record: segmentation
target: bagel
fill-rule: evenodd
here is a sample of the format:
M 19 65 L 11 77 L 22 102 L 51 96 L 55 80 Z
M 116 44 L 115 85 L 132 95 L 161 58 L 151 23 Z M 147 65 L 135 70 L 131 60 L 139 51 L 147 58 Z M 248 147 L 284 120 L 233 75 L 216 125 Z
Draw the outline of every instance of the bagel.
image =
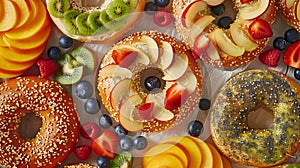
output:
M 266 46 L 270 38 L 273 33 L 270 27 L 270 25 L 274 22 L 276 14 L 276 0 L 262 0 L 252 1 L 242 4 L 240 0 L 233 0 L 234 7 L 237 11 L 236 18 L 232 24 L 231 24 L 229 29 L 220 28 L 215 24 L 216 16 L 212 14 L 210 8 L 224 2 L 224 0 L 215 1 L 203 0 L 174 0 L 172 5 L 173 7 L 172 12 L 175 18 L 175 26 L 181 40 L 189 46 L 194 52 L 193 52 L 196 59 L 200 58 L 204 62 L 209 65 L 215 67 L 227 69 L 234 69 L 248 63 L 256 58 Z M 256 37 L 255 38 L 249 30 L 251 26 L 255 24 L 269 28 L 268 36 Z M 262 25 L 259 21 L 264 23 Z
M 258 167 L 266 167 L 281 164 L 295 154 L 299 150 L 300 146 L 300 118 L 299 114 L 300 108 L 300 88 L 298 84 L 288 77 L 278 72 L 267 70 L 260 70 L 250 70 L 242 72 L 230 78 L 217 94 L 211 110 L 211 131 L 212 139 L 221 151 L 231 159 L 241 164 Z M 247 121 L 248 114 L 259 109 L 263 108 L 273 113 L 273 126 L 262 129 L 249 128 Z
M 59 84 L 51 80 L 35 76 L 26 76 L 22 77 L 14 78 L 0 84 L 0 116 L 1 120 L 0 125 L 0 149 L 1 153 L 0 158 L 0 165 L 1 165 L 7 168 L 14 167 L 54 167 L 63 162 L 72 151 L 77 142 L 79 129 L 79 121 L 72 98 L 67 93 Z M 19 131 L 22 118 L 28 114 L 32 113 L 41 119 L 41 126 L 36 135 L 32 138 L 23 137 Z
M 123 127 L 129 131 L 159 132 L 179 123 L 186 118 L 198 104 L 202 91 L 202 73 L 187 47 L 168 35 L 154 31 L 146 31 L 142 32 L 138 32 L 129 36 L 112 46 L 100 63 L 100 68 L 97 81 L 98 81 L 97 87 L 103 103 L 106 108 L 116 121 L 120 122 Z M 155 86 L 152 90 L 146 87 L 147 80 Z
M 293 27 L 299 32 L 300 32 L 300 1 L 298 0 L 286 1 L 288 0 L 279 0 L 278 3 L 278 8 L 281 14 L 281 15 L 288 24 Z
M 76 33 L 68 31 L 66 27 L 64 14 L 68 11 L 73 10 L 79 11 L 80 14 L 90 14 L 95 11 L 99 12 L 103 12 L 111 2 L 116 0 L 106 0 L 102 2 L 94 1 L 93 3 L 97 2 L 97 5 L 85 6 L 84 3 L 92 3 L 91 1 L 71 0 L 64 0 L 60 1 L 54 0 L 46 0 L 47 8 L 49 12 L 50 16 L 57 27 L 66 35 L 74 39 L 78 40 L 82 42 L 102 43 L 107 43 L 114 42 L 121 38 L 125 34 L 133 27 L 141 15 L 145 5 L 146 0 L 136 0 L 136 5 L 131 9 L 129 14 L 125 18 L 119 19 L 122 26 L 117 29 L 110 30 L 104 27 L 105 31 L 99 31 L 100 29 L 93 31 L 89 34 L 83 34 L 77 31 Z M 65 4 L 66 8 L 64 9 L 60 9 L 59 14 L 55 15 L 50 6 L 54 3 L 60 4 L 56 6 L 61 6 Z M 88 26 L 90 30 L 90 24 L 89 26 L 85 19 L 84 21 L 78 21 Z M 76 19 L 73 19 L 73 25 L 75 25 Z M 114 24 L 114 21 L 109 22 Z M 123 0 L 129 3 L 129 1 Z M 96 21 L 99 22 L 101 21 Z
M 76 164 L 64 166 L 64 168 L 96 168 L 98 167 L 87 163 L 79 163 L 77 164 Z

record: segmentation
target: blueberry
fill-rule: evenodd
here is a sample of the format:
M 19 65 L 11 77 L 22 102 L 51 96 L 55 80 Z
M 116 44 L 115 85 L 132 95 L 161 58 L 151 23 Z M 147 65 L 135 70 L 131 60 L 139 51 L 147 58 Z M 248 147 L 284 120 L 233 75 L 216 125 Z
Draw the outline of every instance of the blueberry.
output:
M 123 137 L 127 135 L 128 133 L 129 132 L 125 129 L 119 124 L 117 125 L 116 125 L 114 129 L 114 133 L 119 137 Z
M 90 98 L 88 99 L 87 99 L 84 105 L 85 111 L 90 114 L 95 114 L 99 112 L 100 108 L 100 106 L 98 100 L 94 98 Z
M 210 108 L 211 104 L 210 100 L 209 100 L 205 98 L 201 98 L 199 102 L 199 109 L 204 110 L 208 110 Z
M 142 150 L 143 149 L 147 146 L 148 142 L 146 138 L 143 136 L 138 136 L 134 138 L 133 141 L 133 147 L 138 150 Z
M 188 126 L 188 131 L 191 136 L 197 137 L 201 134 L 203 129 L 203 125 L 200 121 L 196 120 L 192 121 L 191 121 Z
M 158 9 L 158 7 L 155 2 L 147 2 L 145 5 L 144 11 L 148 14 L 153 15 L 155 11 L 159 10 Z
M 298 31 L 292 28 L 292 29 L 287 30 L 284 35 L 285 40 L 288 42 L 292 43 L 296 42 L 299 38 L 299 35 Z
M 57 60 L 62 56 L 62 52 L 61 51 L 58 47 L 54 46 L 52 46 L 47 50 L 47 54 L 49 58 L 53 60 Z
M 101 168 L 108 168 L 110 163 L 110 162 L 107 158 L 100 156 L 99 158 L 98 156 L 97 163 L 98 167 Z
M 84 99 L 86 99 L 92 96 L 93 92 L 93 88 L 90 82 L 89 82 L 85 80 L 82 80 L 78 82 L 75 86 L 75 92 L 78 97 Z
M 145 86 L 147 90 L 151 91 L 155 89 L 157 89 L 161 87 L 161 83 L 160 79 L 154 76 L 152 76 L 148 77 L 145 81 Z
M 155 0 L 156 5 L 160 7 L 165 7 L 169 4 L 170 0 Z
M 59 39 L 59 44 L 61 47 L 67 49 L 65 48 L 70 48 L 72 46 L 73 42 L 73 40 L 69 37 L 64 35 L 65 36 L 61 36 Z
M 233 19 L 232 18 L 228 16 L 223 16 L 225 17 L 220 18 L 218 22 L 218 26 L 221 28 L 228 29 L 230 28 L 230 24 L 233 23 Z
M 104 114 L 100 116 L 99 121 L 99 125 L 104 128 L 108 128 L 112 126 L 112 120 L 110 116 L 106 114 Z
M 294 77 L 298 80 L 300 80 L 300 69 L 295 69 L 294 72 Z
M 131 149 L 133 145 L 132 140 L 127 136 L 122 137 L 119 141 L 119 145 L 122 150 L 127 151 Z
M 285 49 L 286 47 L 286 40 L 282 37 L 278 37 L 274 39 L 273 43 L 273 47 L 281 51 Z
M 222 4 L 215 6 L 211 6 L 211 11 L 213 14 L 217 16 L 221 16 L 225 11 L 225 5 L 223 4 Z

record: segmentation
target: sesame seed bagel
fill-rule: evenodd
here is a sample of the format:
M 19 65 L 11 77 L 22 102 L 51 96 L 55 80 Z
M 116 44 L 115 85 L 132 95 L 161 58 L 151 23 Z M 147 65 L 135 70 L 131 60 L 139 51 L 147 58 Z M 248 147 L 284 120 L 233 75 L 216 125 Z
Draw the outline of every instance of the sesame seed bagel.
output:
M 229 3 L 228 0 L 223 1 L 199 0 L 173 0 L 173 9 L 172 11 L 175 18 L 175 23 L 176 29 L 182 41 L 188 45 L 194 51 L 193 53 L 195 58 L 199 58 L 207 64 L 215 67 L 227 69 L 234 69 L 240 66 L 248 63 L 256 58 L 266 46 L 270 38 L 269 37 L 261 38 L 254 38 L 249 31 L 249 26 L 258 19 L 261 19 L 265 21 L 270 25 L 274 22 L 276 14 L 276 0 L 258 0 L 247 2 L 243 4 L 238 0 L 232 0 L 234 7 L 237 13 L 235 19 L 228 29 L 222 28 L 216 25 L 218 17 L 211 12 L 211 7 L 221 3 Z
M 96 168 L 98 167 L 87 163 L 79 163 L 77 164 L 76 164 L 64 166 L 64 168 Z
M 0 116 L 1 120 L 0 127 L 0 149 L 1 153 L 0 158 L 0 165 L 1 165 L 7 168 L 14 167 L 22 168 L 23 167 L 54 167 L 63 162 L 72 150 L 76 143 L 78 138 L 79 122 L 72 98 L 67 93 L 60 85 L 53 81 L 36 76 L 25 76 L 11 79 L 0 84 Z M 30 139 L 21 136 L 19 131 L 21 122 L 28 113 L 32 113 L 41 119 L 41 126 L 34 138 Z
M 129 131 L 157 132 L 162 131 L 181 122 L 194 110 L 198 103 L 202 92 L 202 73 L 187 47 L 168 35 L 155 31 L 146 31 L 133 34 L 129 36 L 112 46 L 102 60 L 98 76 L 98 88 L 102 101 L 109 112 L 123 127 Z M 146 82 L 150 78 L 155 79 L 148 82 L 150 83 L 156 80 L 159 85 L 152 90 L 147 89 Z M 124 58 L 120 63 L 120 58 Z M 140 114 L 141 110 L 144 114 Z
M 299 33 L 300 31 L 300 0 L 290 0 L 292 1 L 284 0 L 280 0 L 276 3 L 278 3 L 278 8 L 281 14 L 281 15 L 289 25 L 295 28 Z M 298 12 L 298 17 L 297 15 Z
M 276 71 L 264 70 L 250 70 L 239 73 L 228 80 L 218 93 L 211 109 L 211 132 L 213 140 L 220 150 L 231 159 L 241 164 L 259 167 L 273 166 L 282 163 L 295 154 L 300 148 L 300 95 L 300 88 L 298 84 L 288 77 Z M 247 118 L 250 113 L 260 109 L 261 107 L 273 114 L 273 125 L 268 128 L 249 128 Z
M 101 43 L 101 44 L 106 43 L 114 42 L 118 40 L 124 36 L 135 24 L 143 12 L 146 0 L 136 0 L 136 6 L 131 9 L 129 14 L 124 18 L 119 19 L 121 22 L 119 28 L 112 29 L 106 28 L 109 26 L 105 26 L 100 20 L 100 16 L 97 20 L 98 24 L 102 24 L 102 27 L 96 30 L 93 30 L 92 33 L 84 34 L 78 30 L 68 30 L 65 21 L 64 16 L 55 16 L 53 12 L 51 12 L 50 7 L 50 2 L 54 0 L 46 0 L 47 8 L 49 12 L 50 16 L 57 27 L 66 35 L 74 39 L 84 42 Z M 68 11 L 73 10 L 79 11 L 82 14 L 90 14 L 94 12 L 103 12 L 111 2 L 115 0 L 94 1 L 80 0 L 66 0 L 69 7 L 68 9 L 65 9 L 64 14 Z M 86 19 L 80 23 L 87 26 L 89 31 L 91 30 L 90 26 Z M 74 27 L 76 20 L 75 17 L 72 22 Z M 89 3 L 97 4 L 95 5 L 83 5 Z M 115 19 L 114 21 L 110 21 L 110 23 L 115 24 Z M 66 3 L 64 2 L 57 2 L 58 3 Z

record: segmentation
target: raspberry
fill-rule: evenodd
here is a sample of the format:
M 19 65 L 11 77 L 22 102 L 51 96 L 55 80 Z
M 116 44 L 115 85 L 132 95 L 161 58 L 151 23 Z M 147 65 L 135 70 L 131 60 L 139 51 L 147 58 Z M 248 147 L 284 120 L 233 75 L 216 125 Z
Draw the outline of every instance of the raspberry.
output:
M 91 154 L 92 150 L 92 148 L 91 147 L 86 145 L 81 145 L 83 146 L 79 146 L 75 147 L 73 151 L 74 151 L 74 154 L 79 158 L 77 159 L 83 160 L 87 160 Z
M 91 139 L 93 140 L 97 138 L 100 134 L 101 129 L 100 128 L 96 123 L 94 123 L 90 122 L 92 123 L 87 123 L 81 126 L 80 132 L 81 136 L 87 139 Z
M 55 61 L 54 61 L 50 59 L 45 59 L 41 58 L 37 63 L 37 64 L 39 68 L 40 73 L 43 78 L 47 78 L 55 73 L 58 68 L 58 67 Z

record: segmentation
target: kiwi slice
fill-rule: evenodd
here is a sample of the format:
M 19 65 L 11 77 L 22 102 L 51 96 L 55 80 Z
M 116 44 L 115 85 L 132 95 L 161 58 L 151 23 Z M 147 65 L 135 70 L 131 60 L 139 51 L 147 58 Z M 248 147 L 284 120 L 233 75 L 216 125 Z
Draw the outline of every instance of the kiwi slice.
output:
M 91 35 L 95 32 L 94 31 L 88 24 L 87 21 L 89 14 L 87 13 L 83 13 L 79 14 L 76 18 L 76 25 L 78 29 L 80 34 L 85 35 Z
M 127 6 L 128 6 L 130 10 L 136 7 L 137 3 L 137 0 L 123 0 Z
M 86 73 L 89 73 L 93 71 L 95 66 L 93 54 L 88 49 L 84 47 L 76 47 L 78 48 L 74 48 L 71 52 L 71 56 L 73 56 L 73 57 L 80 65 L 84 65 L 86 68 Z
M 132 164 L 133 160 L 132 155 L 131 153 L 127 151 L 124 151 L 122 152 L 115 157 L 111 163 L 110 168 L 131 168 L 132 166 Z
M 64 12 L 68 11 L 70 7 L 70 1 L 68 0 L 49 0 L 48 5 L 47 5 L 49 13 L 55 17 L 59 18 L 63 18 L 64 14 Z
M 103 26 L 110 30 L 115 31 L 121 28 L 123 24 L 123 20 L 121 19 L 111 19 L 107 14 L 106 9 L 105 9 L 101 12 L 100 16 L 100 20 L 103 24 Z
M 90 14 L 89 15 L 87 19 L 87 23 L 91 28 L 91 29 L 97 33 L 100 33 L 108 31 L 108 29 L 104 27 L 100 20 L 100 16 L 101 12 L 99 11 L 95 11 Z
M 106 11 L 109 17 L 113 19 L 117 19 L 122 17 L 126 17 L 129 14 L 130 10 L 129 8 L 123 0 L 115 0 L 113 1 L 107 6 Z
M 74 35 L 76 35 L 80 34 L 78 27 L 76 23 L 76 20 L 77 16 L 81 14 L 81 12 L 77 10 L 69 10 L 64 13 L 64 23 L 66 30 L 70 33 Z

